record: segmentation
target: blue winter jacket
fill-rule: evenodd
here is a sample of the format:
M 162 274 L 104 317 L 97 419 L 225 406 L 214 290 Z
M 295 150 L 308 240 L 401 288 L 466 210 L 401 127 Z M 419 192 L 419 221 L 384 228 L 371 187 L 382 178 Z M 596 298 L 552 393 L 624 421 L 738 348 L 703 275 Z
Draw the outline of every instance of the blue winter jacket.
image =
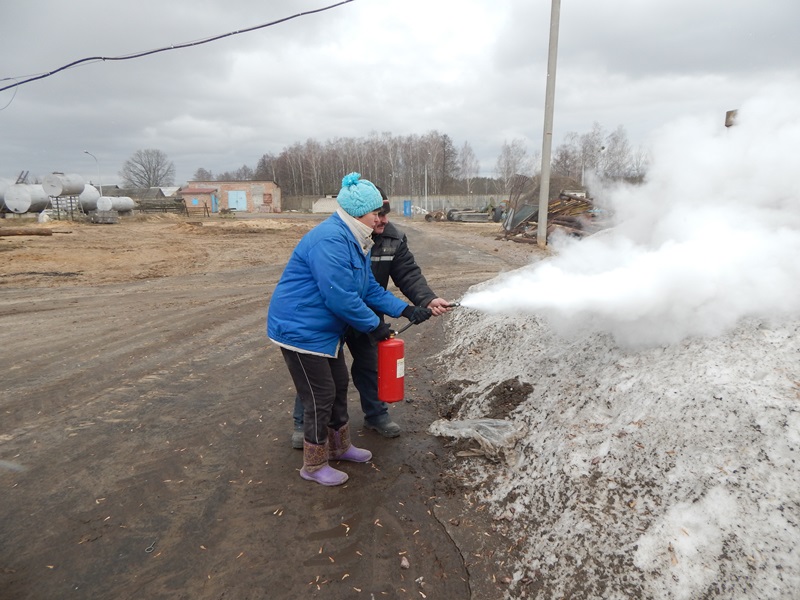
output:
M 348 325 L 361 332 L 369 332 L 375 329 L 380 321 L 374 310 L 397 318 L 408 304 L 382 288 L 376 281 L 372 272 L 370 254 L 362 251 L 354 235 L 341 217 L 334 214 L 307 233 L 296 246 L 273 293 L 268 310 L 267 335 L 272 341 L 301 350 L 332 357 L 336 357 Z

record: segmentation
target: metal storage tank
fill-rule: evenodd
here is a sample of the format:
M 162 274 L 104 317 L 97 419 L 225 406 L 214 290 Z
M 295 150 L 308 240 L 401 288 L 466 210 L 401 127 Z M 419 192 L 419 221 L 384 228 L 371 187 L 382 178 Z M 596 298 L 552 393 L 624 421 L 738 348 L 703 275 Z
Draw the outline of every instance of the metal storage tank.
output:
M 120 196 L 121 197 L 112 197 L 104 196 L 97 199 L 96 204 L 96 209 L 100 211 L 105 211 L 114 210 L 120 212 L 128 212 L 133 210 L 135 204 L 132 198 Z
M 50 203 L 50 199 L 48 195 L 44 190 L 42 185 L 17 184 L 13 184 L 6 189 L 4 196 L 4 202 L 8 211 L 20 214 L 27 212 L 38 212 L 47 208 Z
M 4 196 L 5 192 L 9 185 L 7 181 L 0 180 L 0 211 L 5 210 L 4 200 Z
M 92 184 L 86 184 L 83 191 L 78 198 L 79 205 L 84 212 L 86 212 L 97 209 L 97 202 L 100 197 L 100 192 Z
M 82 193 L 84 189 L 84 179 L 79 175 L 54 172 L 44 177 L 42 185 L 46 193 L 50 196 L 56 197 L 67 196 L 76 196 Z

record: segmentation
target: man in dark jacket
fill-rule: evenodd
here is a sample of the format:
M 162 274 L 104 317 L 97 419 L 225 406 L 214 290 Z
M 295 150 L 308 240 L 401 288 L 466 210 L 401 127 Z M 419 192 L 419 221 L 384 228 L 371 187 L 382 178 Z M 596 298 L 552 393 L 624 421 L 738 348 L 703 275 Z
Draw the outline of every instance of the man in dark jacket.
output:
M 374 245 L 371 252 L 372 270 L 376 280 L 383 288 L 387 288 L 390 278 L 399 289 L 414 305 L 430 308 L 434 316 L 439 316 L 449 311 L 449 302 L 439 297 L 432 291 L 408 247 L 406 235 L 389 222 L 390 205 L 383 191 L 378 187 L 384 199 L 379 221 L 373 232 Z M 359 392 L 361 404 L 365 417 L 365 427 L 374 430 L 384 437 L 398 437 L 401 432 L 400 426 L 391 420 L 386 403 L 379 401 L 377 395 L 377 343 L 368 335 L 361 334 L 351 328 L 344 339 L 352 357 L 351 375 L 354 385 Z M 294 431 L 292 437 L 292 447 L 303 448 L 303 415 L 302 406 L 296 398 L 294 413 Z

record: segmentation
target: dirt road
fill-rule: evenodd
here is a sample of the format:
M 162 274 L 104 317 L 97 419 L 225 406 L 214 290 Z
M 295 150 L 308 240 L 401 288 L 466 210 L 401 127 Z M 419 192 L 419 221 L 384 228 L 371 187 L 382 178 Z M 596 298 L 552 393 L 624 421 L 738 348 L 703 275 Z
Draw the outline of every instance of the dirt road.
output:
M 389 441 L 361 428 L 363 419 L 351 388 L 351 417 L 357 443 L 375 454 L 372 464 L 343 466 L 351 478 L 344 487 L 329 489 L 302 480 L 297 474 L 303 457 L 289 445 L 293 388 L 279 351 L 266 340 L 264 326 L 269 296 L 295 243 L 319 219 L 274 217 L 257 219 L 213 220 L 193 225 L 177 219 L 126 219 L 118 225 L 45 224 L 57 233 L 51 236 L 0 238 L 0 347 L 3 351 L 0 414 L 0 490 L 0 599 L 90 598 L 468 598 L 501 597 L 503 586 L 497 551 L 505 545 L 476 507 L 468 507 L 452 478 L 442 476 L 454 457 L 443 441 L 426 433 L 436 416 L 437 372 L 430 359 L 440 346 L 447 317 L 410 328 L 403 336 L 407 345 L 406 401 L 392 407 L 392 416 L 405 427 L 402 437 Z M 530 248 L 493 240 L 494 226 L 396 221 L 409 233 L 412 248 L 436 292 L 457 299 L 470 285 L 528 261 Z

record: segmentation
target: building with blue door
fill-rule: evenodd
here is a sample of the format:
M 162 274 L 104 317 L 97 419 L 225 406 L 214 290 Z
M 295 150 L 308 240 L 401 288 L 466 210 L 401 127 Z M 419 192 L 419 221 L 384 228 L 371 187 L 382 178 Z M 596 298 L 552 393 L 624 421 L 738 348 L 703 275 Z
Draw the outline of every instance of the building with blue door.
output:
M 180 191 L 188 208 L 208 206 L 212 212 L 229 211 L 253 213 L 262 212 L 281 212 L 281 189 L 275 182 L 269 181 L 191 181 Z

